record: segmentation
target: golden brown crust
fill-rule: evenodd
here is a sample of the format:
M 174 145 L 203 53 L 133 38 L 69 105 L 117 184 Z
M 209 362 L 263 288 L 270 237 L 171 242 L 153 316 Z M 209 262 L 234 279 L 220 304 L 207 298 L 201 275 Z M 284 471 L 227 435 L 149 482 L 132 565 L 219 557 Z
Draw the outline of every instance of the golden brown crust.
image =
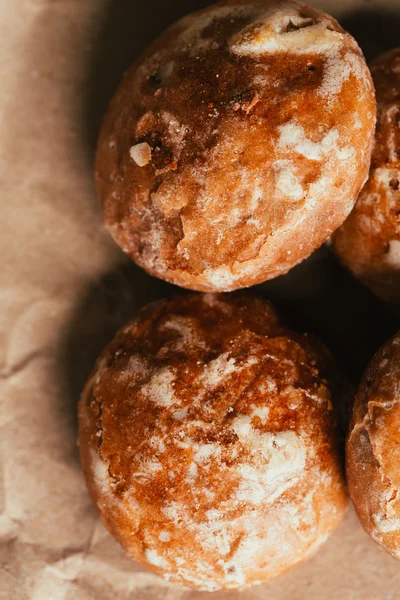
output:
M 311 253 L 345 220 L 368 174 L 375 115 L 375 99 L 370 75 L 358 46 L 332 17 L 298 2 L 254 1 L 224 1 L 185 18 L 165 32 L 127 73 L 110 106 L 99 139 L 96 164 L 96 183 L 106 222 L 114 238 L 135 261 L 153 275 L 182 286 L 203 291 L 226 291 L 252 285 L 284 273 Z
M 370 66 L 376 90 L 378 112 L 376 134 L 369 179 L 362 191 L 353 211 L 342 227 L 338 229 L 333 238 L 333 246 L 343 263 L 374 292 L 383 299 L 396 304 L 400 303 L 400 75 L 400 49 L 395 49 L 378 57 Z
M 399 332 L 376 354 L 365 373 L 356 398 L 351 425 L 346 445 L 346 471 L 350 494 L 363 527 L 387 552 L 400 560 L 400 442 L 399 437 L 400 423 L 400 335 Z
M 308 337 L 292 333 L 281 323 L 270 305 L 256 298 L 191 294 L 148 306 L 116 336 L 100 357 L 82 395 L 79 411 L 81 456 L 88 487 L 107 527 L 135 559 L 172 581 L 201 589 L 246 587 L 277 576 L 313 553 L 340 521 L 347 502 L 334 428 L 333 406 L 340 398 L 342 381 L 328 352 Z

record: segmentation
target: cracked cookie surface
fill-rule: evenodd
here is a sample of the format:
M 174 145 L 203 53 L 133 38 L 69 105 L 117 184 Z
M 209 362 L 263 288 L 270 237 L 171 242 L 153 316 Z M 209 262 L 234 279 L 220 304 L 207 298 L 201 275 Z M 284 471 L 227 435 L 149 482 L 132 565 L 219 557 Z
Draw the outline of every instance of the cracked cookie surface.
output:
M 352 420 L 346 446 L 346 470 L 350 494 L 363 527 L 387 552 L 400 560 L 400 440 L 399 436 L 400 426 L 400 336 L 398 332 L 374 357 L 365 374 L 357 395 L 354 407 Z
M 99 139 L 96 164 L 97 189 L 108 228 L 119 245 L 149 273 L 184 287 L 205 291 L 226 291 L 249 286 L 282 274 L 313 252 L 347 217 L 368 174 L 375 117 L 375 99 L 370 75 L 357 43 L 328 14 L 292 1 L 247 1 L 230 0 L 185 17 L 158 38 L 128 72 L 110 104 Z
M 371 63 L 371 71 L 376 90 L 377 106 L 377 125 L 369 179 L 361 192 L 354 209 L 346 221 L 335 233 L 332 238 L 334 249 L 345 266 L 377 295 L 383 299 L 396 305 L 400 305 L 400 48 L 382 54 Z
M 336 430 L 337 411 L 347 388 L 328 352 L 314 339 L 290 331 L 267 303 L 257 298 L 192 294 L 147 306 L 121 331 L 101 355 L 81 397 L 79 412 L 81 455 L 89 491 L 107 527 L 134 558 L 172 582 L 210 591 L 222 588 L 243 588 L 276 577 L 313 554 L 341 520 L 347 501 Z

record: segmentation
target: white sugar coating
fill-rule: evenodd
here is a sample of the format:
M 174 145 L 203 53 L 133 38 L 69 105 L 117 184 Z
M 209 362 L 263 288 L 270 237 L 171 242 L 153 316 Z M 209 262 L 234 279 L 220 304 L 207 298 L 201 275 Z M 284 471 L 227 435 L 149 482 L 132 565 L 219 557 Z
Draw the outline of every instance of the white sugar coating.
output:
M 233 541 L 231 533 L 234 533 L 235 519 L 231 521 L 225 517 L 221 519 L 215 519 L 209 518 L 205 521 L 198 521 L 188 507 L 180 504 L 178 509 L 172 505 L 166 508 L 167 516 L 174 515 L 174 522 L 182 523 L 191 533 L 194 533 L 198 542 L 204 550 L 210 550 L 215 552 L 222 557 L 230 552 L 231 541 Z M 206 571 L 209 569 L 207 564 L 204 569 L 199 569 Z
M 186 418 L 188 411 L 188 407 L 184 407 L 180 409 L 179 409 L 172 414 L 172 417 L 173 419 L 178 421 L 183 420 Z
M 261 382 L 260 387 L 260 392 L 267 393 L 273 393 L 277 391 L 277 385 L 275 381 L 271 378 L 266 378 Z
M 400 240 L 389 240 L 389 246 L 388 251 L 385 255 L 385 262 L 392 267 L 400 270 Z
M 174 345 L 179 349 L 183 349 L 189 345 L 191 346 L 204 347 L 205 342 L 200 338 L 198 333 L 191 318 L 174 315 L 164 322 L 163 327 L 165 329 L 169 329 L 175 331 L 180 334 L 181 338 L 178 344 Z
M 127 371 L 130 376 L 131 374 L 144 376 L 148 374 L 150 370 L 148 362 L 141 357 L 137 354 L 130 356 L 128 363 Z
M 258 56 L 269 53 L 288 52 L 296 54 L 326 54 L 343 44 L 344 35 L 340 33 L 327 28 L 326 23 L 316 22 L 310 17 L 301 17 L 300 12 L 300 6 L 291 2 L 285 2 L 277 6 L 271 7 L 262 12 L 256 20 L 233 37 L 230 44 L 230 50 L 235 54 L 242 56 Z
M 400 170 L 395 168 L 379 167 L 374 170 L 373 174 L 377 182 L 384 186 L 387 192 L 391 190 L 391 182 L 394 180 L 400 181 Z
M 237 417 L 233 420 L 232 424 L 232 428 L 241 441 L 246 441 L 250 434 L 252 430 L 251 423 L 251 416 L 243 415 L 244 416 Z
M 296 483 L 303 474 L 307 454 L 304 440 L 294 432 L 290 431 L 275 434 L 263 433 L 253 429 L 239 426 L 239 439 L 249 448 L 260 451 L 260 460 L 253 465 L 247 464 L 238 465 L 238 471 L 242 477 L 237 494 L 239 499 L 258 505 L 265 502 L 269 503 L 273 502 L 289 488 Z
M 150 447 L 155 449 L 158 453 L 162 453 L 165 452 L 166 448 L 164 441 L 161 437 L 157 436 L 152 436 L 149 441 L 149 445 Z
M 311 210 L 326 193 L 326 190 L 329 189 L 332 184 L 332 179 L 328 176 L 322 176 L 310 185 L 309 190 L 309 197 L 307 201 L 307 207 Z
M 371 520 L 374 526 L 371 532 L 372 537 L 377 541 L 384 544 L 387 534 L 400 534 L 400 517 L 398 513 L 398 505 L 393 505 L 397 503 L 399 495 L 399 490 L 391 484 L 388 487 L 382 495 L 380 501 L 381 510 L 371 515 Z M 391 553 L 400 558 L 400 537 L 399 541 L 391 547 Z
M 104 496 L 111 493 L 110 485 L 109 466 L 105 461 L 101 459 L 97 452 L 91 451 L 90 455 L 91 459 L 91 463 L 93 476 L 96 486 L 101 492 Z
M 347 52 L 343 57 L 339 51 L 336 51 L 327 56 L 321 84 L 318 90 L 318 94 L 326 98 L 329 102 L 341 91 L 344 83 L 349 80 L 352 76 L 357 78 L 361 82 L 365 82 L 367 89 L 370 84 L 369 79 L 366 75 L 366 66 L 359 58 L 352 53 Z
M 298 163 L 303 163 L 293 150 L 293 143 L 284 139 L 289 132 L 282 130 L 280 144 L 276 142 L 274 128 L 283 121 L 281 113 L 276 124 L 274 109 L 271 117 L 265 118 L 268 105 L 290 104 L 284 114 L 294 114 L 300 93 L 321 113 L 321 124 L 331 123 L 324 103 L 317 107 L 316 96 L 320 94 L 329 100 L 341 90 L 344 82 L 351 77 L 355 98 L 366 96 L 366 110 L 360 109 L 360 123 L 369 128 L 365 113 L 371 100 L 365 93 L 369 76 L 356 45 L 348 34 L 338 31 L 336 22 L 321 12 L 288 0 L 274 5 L 262 3 L 216 6 L 182 19 L 161 42 L 159 51 L 148 55 L 128 75 L 127 82 L 140 86 L 149 75 L 159 74 L 162 83 L 155 92 L 156 104 L 140 100 L 140 93 L 133 102 L 139 103 L 133 121 L 133 130 L 137 124 L 136 139 L 143 139 L 144 131 L 154 131 L 160 126 L 167 146 L 171 147 L 171 163 L 167 156 L 162 166 L 136 174 L 142 182 L 134 192 L 135 218 L 115 216 L 123 222 L 109 224 L 116 238 L 137 263 L 153 273 L 189 288 L 227 291 L 259 281 L 276 276 L 303 258 L 298 254 L 311 252 L 310 246 L 323 242 L 324 204 L 329 215 L 327 221 L 333 230 L 345 210 L 331 211 L 330 200 L 337 189 L 327 189 L 313 223 L 310 214 L 304 219 L 312 231 L 303 249 L 287 250 L 291 233 L 302 236 L 300 222 L 295 223 L 296 231 L 290 232 L 294 222 L 286 223 L 295 214 L 316 206 L 315 200 L 304 206 L 273 209 L 284 199 L 295 202 L 308 199 L 308 182 L 314 178 L 314 165 L 306 167 L 307 179 Z M 203 138 L 193 125 L 200 106 L 194 105 L 193 119 L 179 106 L 183 100 L 180 94 L 163 99 L 160 90 L 180 85 L 180 62 L 189 53 L 215 65 L 210 46 L 225 46 L 222 58 L 234 68 L 235 57 L 226 55 L 226 44 L 232 53 L 247 57 L 249 79 L 242 84 L 249 90 L 253 81 L 258 81 L 253 98 L 240 100 L 240 86 L 210 108 L 210 120 L 219 111 L 219 118 L 207 128 L 213 139 L 202 161 L 195 159 Z M 295 139 L 296 151 L 311 160 L 325 160 L 324 172 L 331 173 L 333 188 L 347 187 L 348 203 L 354 203 L 356 176 L 343 182 L 343 167 L 335 163 L 335 158 L 346 162 L 355 152 L 360 159 L 362 144 L 347 119 L 338 119 L 338 131 L 331 130 L 317 143 L 307 124 L 303 124 L 306 139 Z M 296 74 L 296 55 L 308 55 L 301 59 L 307 84 L 306 88 L 285 94 L 287 78 Z M 145 165 L 152 159 L 150 146 L 143 141 L 128 150 L 137 164 Z M 261 55 L 272 53 L 287 53 L 294 61 L 287 72 L 280 72 L 274 61 Z M 274 173 L 274 162 L 292 157 L 292 167 Z M 185 155 L 180 164 L 180 152 L 187 141 L 198 149 Z M 218 178 L 218 163 L 224 164 L 228 185 L 222 190 L 223 177 Z M 307 72 L 307 63 L 314 58 L 318 54 L 316 75 Z M 162 214 L 180 221 L 179 227 L 169 227 Z M 257 131 L 265 128 L 264 144 L 256 139 Z M 188 79 L 188 85 L 196 94 L 197 74 L 194 80 Z M 251 105 L 251 119 L 242 118 L 247 105 Z M 117 184 L 104 195 L 121 194 Z M 118 164 L 108 175 L 117 181 Z M 367 159 L 358 161 L 358 171 L 364 170 Z M 348 103 L 349 117 L 354 111 L 355 100 Z M 202 233 L 208 241 L 201 250 Z M 260 227 L 259 236 L 254 233 L 253 226 Z M 352 137 L 355 150 L 346 141 Z M 120 144 L 117 133 L 113 131 L 112 136 Z M 339 136 L 346 142 L 340 147 Z M 253 142 L 246 144 L 246 134 Z M 141 235 L 131 235 L 136 228 Z M 241 106 L 236 113 L 235 103 Z
M 196 463 L 194 462 L 192 462 L 189 466 L 187 472 L 187 480 L 188 482 L 192 482 L 197 478 L 198 474 L 198 468 Z
M 151 369 L 147 360 L 144 359 L 137 354 L 135 354 L 130 357 L 126 366 L 120 373 L 121 381 L 124 380 L 129 384 L 133 384 L 135 382 L 146 381 L 151 374 Z
M 225 267 L 220 267 L 216 268 L 206 268 L 202 274 L 204 279 L 210 284 L 217 290 L 222 290 L 229 289 L 233 285 L 235 281 L 238 277 L 235 277 L 230 268 Z
M 195 570 L 192 568 L 185 569 L 183 568 L 178 569 L 178 575 L 186 581 L 196 587 L 197 589 L 208 592 L 213 592 L 219 589 L 219 585 L 212 581 L 207 581 L 206 577 L 207 576 L 200 571 L 196 565 L 195 572 L 199 572 L 199 576 L 197 577 L 193 574 Z M 211 569 L 211 564 L 209 568 Z
M 149 144 L 145 142 L 134 145 L 130 149 L 130 156 L 135 163 L 140 167 L 146 166 L 151 160 L 151 152 L 152 154 L 151 148 Z
M 229 350 L 217 354 L 221 342 L 213 346 L 212 337 L 203 322 L 212 305 L 221 318 L 234 319 L 237 309 L 242 316 L 244 305 L 234 306 L 227 298 L 210 294 L 199 305 L 200 311 L 192 321 L 174 319 L 174 310 L 157 312 L 153 335 L 160 334 L 160 340 L 169 353 L 160 370 L 159 354 L 153 362 L 146 358 L 143 365 L 136 355 L 130 363 L 125 353 L 121 358 L 121 393 L 125 391 L 127 363 L 135 380 L 135 366 L 146 377 L 144 386 L 138 376 L 131 392 L 133 414 L 121 424 L 128 449 L 119 462 L 108 439 L 102 439 L 102 450 L 110 459 L 110 476 L 104 463 L 94 482 L 101 492 L 99 507 L 107 519 L 125 536 L 124 546 L 140 560 L 147 562 L 172 580 L 210 590 L 251 585 L 254 578 L 273 577 L 287 564 L 295 565 L 336 525 L 332 507 L 326 508 L 307 494 L 317 491 L 320 497 L 337 494 L 338 515 L 342 504 L 340 476 L 332 459 L 322 464 L 313 448 L 328 442 L 327 421 L 303 421 L 303 409 L 294 430 L 276 430 L 280 411 L 286 415 L 288 402 L 294 392 L 287 383 L 287 397 L 279 376 L 274 370 L 279 364 L 289 379 L 298 362 L 290 353 L 281 358 L 282 342 L 276 341 L 279 352 L 274 351 L 275 337 L 286 339 L 284 330 L 271 309 L 266 307 L 266 319 L 270 315 L 272 329 L 263 335 L 267 339 L 265 353 L 260 347 L 262 334 L 256 328 L 257 344 L 252 345 L 251 312 L 243 325 L 244 333 L 240 336 L 235 329 L 222 347 Z M 180 371 L 177 347 L 186 334 L 187 344 L 194 344 Z M 111 411 L 105 409 L 103 416 L 106 434 L 118 410 L 117 406 Z M 136 338 L 144 329 L 136 324 L 132 330 L 126 329 L 126 336 Z M 207 348 L 196 355 L 197 339 L 207 339 Z M 283 428 L 295 426 L 289 415 Z M 274 368 L 268 374 L 268 364 L 275 360 Z M 117 403 L 112 394 L 109 400 L 112 406 Z M 192 314 L 185 304 L 184 315 Z M 257 304 L 255 315 L 257 325 L 259 312 Z M 121 474 L 120 463 L 127 470 Z M 310 404 L 303 393 L 303 402 Z
M 155 550 L 149 548 L 145 550 L 145 559 L 151 564 L 157 567 L 163 568 L 164 569 L 168 569 L 169 565 L 168 561 L 163 557 L 158 554 Z
M 199 545 L 204 551 L 213 553 L 218 558 L 212 559 L 212 563 L 196 561 L 195 576 L 193 568 L 179 572 L 189 582 L 191 577 L 195 577 L 202 589 L 208 589 L 208 583 L 212 584 L 212 565 L 218 560 L 224 571 L 224 581 L 226 585 L 245 585 L 248 571 L 268 561 L 271 566 L 275 563 L 278 565 L 289 557 L 294 557 L 304 544 L 308 544 L 307 557 L 325 540 L 327 533 L 319 525 L 320 514 L 315 511 L 313 500 L 314 490 L 298 498 L 296 504 L 278 501 L 278 497 L 268 497 L 268 486 L 264 486 L 263 502 L 256 498 L 253 510 L 237 517 L 230 517 L 227 502 L 220 504 L 221 509 L 211 509 L 205 512 L 205 521 L 199 521 L 190 506 L 173 502 L 164 507 L 163 512 L 170 521 L 194 534 Z M 240 494 L 236 494 L 229 503 L 229 510 L 243 502 Z M 321 481 L 326 486 L 329 478 L 314 473 L 316 481 Z M 264 509 L 256 509 L 256 506 L 269 506 L 267 514 Z M 165 555 L 176 563 L 176 556 Z M 312 530 L 303 530 L 304 525 L 310 526 Z M 299 482 L 293 478 L 293 485 Z
M 352 149 L 341 148 L 338 146 L 339 136 L 338 130 L 333 128 L 323 136 L 320 142 L 315 142 L 307 138 L 305 131 L 302 125 L 293 120 L 277 128 L 280 135 L 278 142 L 279 147 L 293 150 L 310 160 L 320 160 L 326 156 L 333 152 L 340 159 L 348 158 L 353 153 Z
M 216 492 L 210 489 L 205 489 L 204 491 L 203 489 L 204 497 L 210 502 L 214 502 L 216 497 Z
M 161 531 L 158 537 L 160 541 L 164 542 L 168 542 L 171 540 L 171 536 L 169 532 L 165 531 Z
M 222 529 L 218 532 L 214 532 L 214 541 L 220 556 L 224 556 L 230 553 L 231 548 L 230 543 L 230 539 L 225 529 Z
M 265 406 L 262 406 L 258 407 L 252 407 L 252 409 L 251 413 L 252 417 L 258 417 L 264 424 L 267 420 L 269 415 L 270 410 L 269 407 Z
M 174 444 L 180 448 L 184 450 L 189 450 L 192 446 L 190 438 L 186 438 L 186 434 L 184 432 L 180 432 L 182 433 L 182 438 L 180 439 L 175 438 L 173 441 Z
M 276 175 L 275 182 L 276 188 L 283 194 L 291 199 L 296 200 L 300 200 L 304 198 L 305 192 L 302 185 L 299 180 L 293 172 L 289 170 L 282 170 Z
M 148 397 L 155 405 L 162 407 L 170 407 L 176 402 L 176 398 L 173 384 L 176 379 L 176 374 L 172 372 L 169 368 L 165 367 L 153 375 L 149 382 L 142 386 L 141 390 L 142 394 Z
M 194 452 L 193 459 L 195 463 L 201 463 L 206 462 L 211 460 L 215 460 L 219 458 L 221 454 L 221 447 L 219 444 L 215 443 L 204 444 L 192 443 L 191 447 L 193 448 Z
M 276 510 L 272 510 L 267 521 L 259 528 L 255 529 L 250 521 L 246 537 L 243 538 L 230 562 L 238 567 L 240 572 L 262 562 L 268 562 L 270 566 L 281 563 L 285 558 L 293 555 L 301 544 L 301 531 L 300 520 L 296 525 L 296 521 L 291 514 L 291 505 L 288 504 L 283 506 L 281 511 Z M 316 537 L 314 541 L 317 546 L 321 544 L 323 535 Z M 285 521 L 294 523 L 291 530 L 284 526 Z M 308 509 L 304 506 L 304 502 L 300 500 L 299 505 L 302 511 Z M 311 544 L 307 554 L 311 552 L 313 544 L 310 539 Z
M 371 517 L 377 530 L 378 534 L 382 533 L 383 534 L 395 532 L 400 532 L 400 517 L 393 516 L 389 517 L 384 514 L 379 513 L 377 514 L 373 514 Z M 400 553 L 400 547 L 399 550 Z
M 230 375 L 240 370 L 240 365 L 236 365 L 235 358 L 229 358 L 228 352 L 219 356 L 204 366 L 203 371 L 200 377 L 200 384 L 204 384 L 208 388 L 214 388 L 220 384 Z
M 181 520 L 180 516 L 181 508 L 180 504 L 176 502 L 171 502 L 171 503 L 165 506 L 162 510 L 162 511 L 169 521 L 175 523 L 179 523 Z
M 143 478 L 148 479 L 156 476 L 159 472 L 163 471 L 163 467 L 161 463 L 155 459 L 147 460 L 143 463 L 141 471 L 136 471 L 133 476 L 138 479 L 139 478 Z
M 347 160 L 353 157 L 355 153 L 355 149 L 352 147 L 342 147 L 337 150 L 337 156 L 339 160 Z
M 349 80 L 352 70 L 350 62 L 341 57 L 340 52 L 336 52 L 329 56 L 328 55 L 324 67 L 322 81 L 318 90 L 318 94 L 331 100 L 336 94 L 340 93 L 341 90 L 345 81 Z
M 262 228 L 261 227 L 261 223 L 260 220 L 252 217 L 253 218 L 248 219 L 247 222 L 248 225 L 253 225 L 258 229 Z
M 214 521 L 223 517 L 223 513 L 220 511 L 216 509 L 208 509 L 205 514 L 206 518 L 210 521 Z
M 182 149 L 182 143 L 184 140 L 187 133 L 187 126 L 179 122 L 173 114 L 166 111 L 161 111 L 161 118 L 167 126 L 168 134 L 170 143 L 174 147 L 176 158 L 179 158 L 181 147 Z

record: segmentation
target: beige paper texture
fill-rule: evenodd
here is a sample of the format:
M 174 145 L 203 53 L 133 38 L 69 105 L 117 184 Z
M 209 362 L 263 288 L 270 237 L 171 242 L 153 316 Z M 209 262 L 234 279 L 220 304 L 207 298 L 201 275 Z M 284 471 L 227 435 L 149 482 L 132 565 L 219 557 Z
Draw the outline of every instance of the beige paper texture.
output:
M 0 284 L 0 600 L 186 600 L 203 597 L 201 593 L 173 588 L 129 559 L 102 526 L 85 490 L 76 444 L 76 405 L 81 387 L 99 351 L 123 322 L 142 304 L 175 291 L 173 287 L 150 278 L 125 258 L 104 230 L 92 180 L 93 148 L 101 114 L 122 73 L 151 38 L 180 15 L 207 3 L 197 0 L 0 0 L 0 247 L 1 251 Z M 339 268 L 326 249 L 321 251 L 286 277 L 258 288 L 258 292 L 272 298 L 296 327 L 314 331 L 329 344 L 355 381 L 371 355 L 398 325 L 374 298 Z M 368 539 L 351 510 L 337 532 L 314 558 L 275 582 L 241 593 L 214 593 L 215 600 L 230 598 L 291 600 L 304 599 L 400 599 L 400 566 Z M 331 0 L 322 5 L 348 17 L 346 23 L 358 33 L 369 56 L 399 42 L 400 7 L 397 2 Z M 389 4 L 399 12 L 398 19 L 387 12 Z M 358 13 L 349 19 L 354 7 Z

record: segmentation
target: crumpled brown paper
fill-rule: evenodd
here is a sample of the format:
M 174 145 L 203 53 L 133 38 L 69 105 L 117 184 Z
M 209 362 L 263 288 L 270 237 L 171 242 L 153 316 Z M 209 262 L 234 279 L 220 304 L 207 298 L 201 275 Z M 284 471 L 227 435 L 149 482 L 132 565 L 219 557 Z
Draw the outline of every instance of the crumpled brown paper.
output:
M 100 523 L 86 492 L 77 452 L 76 405 L 81 387 L 99 351 L 122 323 L 147 301 L 179 291 L 146 275 L 125 258 L 104 230 L 93 187 L 92 166 L 94 143 L 102 112 L 122 73 L 152 37 L 180 15 L 207 3 L 203 0 L 146 0 L 0 0 L 0 106 L 1 272 L 0 349 L 0 599 L 5 600 L 186 600 L 203 597 L 201 593 L 173 588 L 128 558 Z M 334 350 L 355 383 L 373 352 L 399 326 L 381 304 L 344 272 L 325 248 L 285 277 L 257 288 L 258 293 L 271 297 L 295 327 L 317 334 Z M 276 581 L 240 594 L 241 599 L 400 599 L 400 566 L 366 537 L 351 510 L 337 532 L 313 559 Z M 330 0 L 319 5 L 346 16 L 345 23 L 356 33 L 369 56 L 398 43 L 400 8 L 398 1 Z M 213 594 L 215 599 L 240 597 L 232 591 Z M 387 13 L 389 4 L 398 11 L 398 18 Z

